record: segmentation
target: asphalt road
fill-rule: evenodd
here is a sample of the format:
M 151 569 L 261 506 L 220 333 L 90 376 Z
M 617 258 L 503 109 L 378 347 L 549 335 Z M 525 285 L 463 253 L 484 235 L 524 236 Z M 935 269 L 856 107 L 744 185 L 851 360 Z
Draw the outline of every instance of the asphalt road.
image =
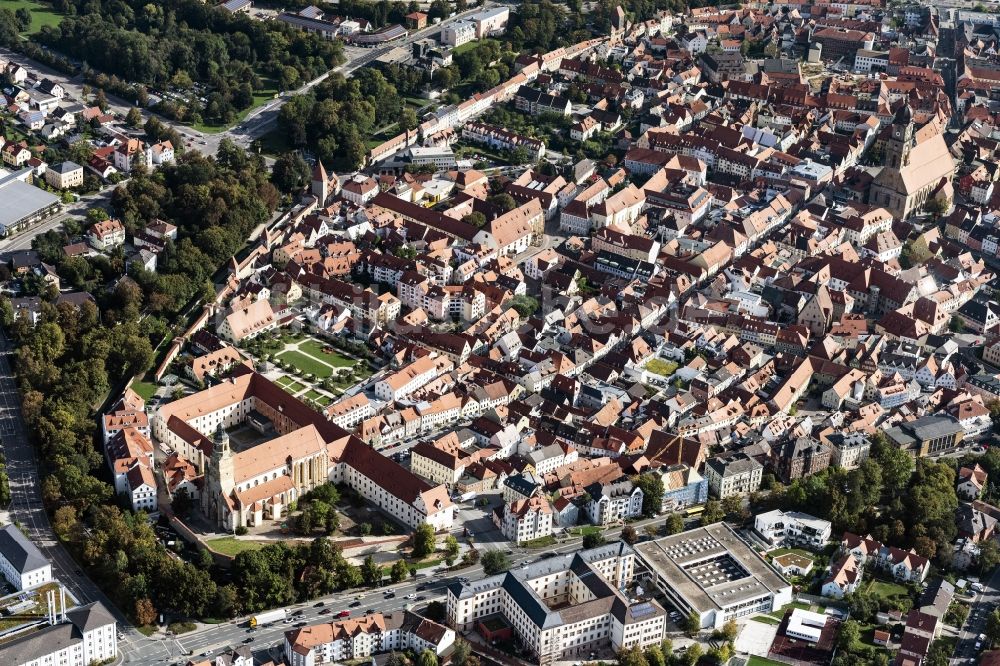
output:
M 975 664 L 982 647 L 978 651 L 975 646 L 979 635 L 985 632 L 986 619 L 994 607 L 1000 607 L 1000 568 L 997 568 L 989 579 L 983 582 L 984 590 L 975 597 L 971 605 L 969 617 L 959 633 L 959 639 L 954 652 L 953 663 L 964 664 Z
M 248 615 L 223 624 L 205 626 L 191 633 L 169 638 L 154 638 L 135 648 L 133 654 L 141 664 L 164 664 L 183 663 L 189 656 L 204 655 L 215 656 L 240 645 L 251 636 L 252 649 L 262 657 L 270 651 L 269 658 L 279 658 L 285 631 L 293 629 L 295 623 L 302 621 L 312 624 L 333 620 L 340 611 L 349 609 L 352 617 L 357 617 L 369 609 L 380 612 L 389 612 L 413 605 L 418 611 L 432 600 L 444 600 L 447 585 L 462 578 L 477 579 L 484 577 L 483 566 L 478 565 L 451 572 L 426 572 L 416 579 L 375 589 L 349 591 L 288 607 L 290 614 L 300 609 L 304 612 L 292 624 L 279 623 L 248 632 Z M 566 539 L 549 548 L 530 550 L 507 543 L 513 567 L 520 567 L 539 558 L 544 553 L 566 553 L 579 551 L 583 538 L 575 537 Z M 664 522 L 664 516 L 631 523 L 641 533 L 645 525 Z M 613 528 L 605 531 L 605 538 L 610 541 L 620 537 L 621 528 Z M 483 548 L 497 548 L 495 544 L 479 543 L 477 537 L 477 545 Z M 410 594 L 426 597 L 419 601 L 405 598 Z M 388 590 L 395 594 L 394 598 L 386 599 L 384 595 Z M 324 609 L 331 609 L 331 613 L 320 615 Z M 356 601 L 360 602 L 355 607 L 350 605 Z

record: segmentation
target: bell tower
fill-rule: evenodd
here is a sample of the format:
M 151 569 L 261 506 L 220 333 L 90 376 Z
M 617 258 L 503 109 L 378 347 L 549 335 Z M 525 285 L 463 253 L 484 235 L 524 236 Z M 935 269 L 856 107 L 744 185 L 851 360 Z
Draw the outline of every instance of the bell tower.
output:
M 908 165 L 913 141 L 913 122 L 912 111 L 905 99 L 903 104 L 896 113 L 891 128 L 891 138 L 886 142 L 885 155 L 886 167 L 900 169 Z
M 235 487 L 234 463 L 229 436 L 221 424 L 219 424 L 213 437 L 213 445 L 212 454 L 205 471 L 205 485 L 202 497 L 202 511 L 209 518 L 220 522 L 224 517 L 221 497 L 230 495 Z

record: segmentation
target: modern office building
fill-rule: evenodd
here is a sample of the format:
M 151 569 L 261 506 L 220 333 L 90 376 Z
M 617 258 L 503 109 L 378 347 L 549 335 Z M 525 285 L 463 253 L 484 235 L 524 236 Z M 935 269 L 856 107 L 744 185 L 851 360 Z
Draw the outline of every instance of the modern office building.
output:
M 634 546 L 636 555 L 649 571 L 654 585 L 684 614 L 695 613 L 700 617 L 702 628 L 720 628 L 727 620 L 781 609 L 792 600 L 792 586 L 765 561 L 726 523 L 717 523 Z

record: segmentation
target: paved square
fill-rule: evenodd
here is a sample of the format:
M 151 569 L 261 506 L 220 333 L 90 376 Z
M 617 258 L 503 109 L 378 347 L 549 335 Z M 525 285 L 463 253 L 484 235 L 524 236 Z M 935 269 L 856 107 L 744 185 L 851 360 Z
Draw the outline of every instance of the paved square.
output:
M 778 626 L 749 620 L 742 625 L 735 642 L 735 647 L 737 652 L 767 657 L 777 632 Z

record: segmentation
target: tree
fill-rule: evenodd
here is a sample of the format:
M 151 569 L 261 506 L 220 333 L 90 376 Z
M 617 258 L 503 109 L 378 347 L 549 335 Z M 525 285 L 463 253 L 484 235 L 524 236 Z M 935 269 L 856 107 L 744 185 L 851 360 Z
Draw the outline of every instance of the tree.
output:
M 686 635 L 690 637 L 697 635 L 701 628 L 701 622 L 700 615 L 695 612 L 691 612 L 685 619 L 683 629 Z
M 724 519 L 725 515 L 719 501 L 713 500 L 706 501 L 705 510 L 701 517 L 701 526 L 707 526 L 719 522 Z
M 511 195 L 505 193 L 501 193 L 488 198 L 488 202 L 500 210 L 500 212 L 505 213 L 517 208 L 517 204 Z
M 140 626 L 152 625 L 156 622 L 157 612 L 150 599 L 146 598 L 136 599 L 135 606 L 134 615 L 136 623 Z
M 467 641 L 460 637 L 457 637 L 453 645 L 453 649 L 451 663 L 454 666 L 465 666 L 469 658 L 472 654 L 472 650 L 471 645 Z
M 436 654 L 428 648 L 425 648 L 420 654 L 417 662 L 417 666 L 438 666 L 438 660 Z
M 913 460 L 907 453 L 898 447 L 891 445 L 883 432 L 879 431 L 872 438 L 871 454 L 882 471 L 882 476 L 884 492 L 887 497 L 899 497 L 907 487 L 913 474 Z
M 744 521 L 749 514 L 744 505 L 744 498 L 740 495 L 730 495 L 722 500 L 722 510 L 728 517 L 736 519 L 740 522 Z
M 582 547 L 585 549 L 597 548 L 607 542 L 604 537 L 600 532 L 592 532 L 584 535 L 582 542 Z
M 538 310 L 539 304 L 535 298 L 527 295 L 516 295 L 507 302 L 506 306 L 513 309 L 523 318 L 529 317 Z
M 682 663 L 688 666 L 695 666 L 700 660 L 703 654 L 703 649 L 700 643 L 695 643 L 690 645 L 687 651 L 681 655 L 680 660 L 681 658 Z
M 977 562 L 979 569 L 982 574 L 988 574 L 1000 564 L 1000 547 L 994 539 L 989 539 L 982 541 L 979 545 L 979 556 Z
M 638 539 L 638 535 L 634 527 L 630 525 L 626 525 L 622 530 L 621 535 L 621 540 L 630 545 L 634 545 Z
M 707 654 L 707 657 L 718 664 L 726 664 L 732 656 L 732 643 L 726 642 L 710 649 Z
M 650 645 L 645 652 L 645 656 L 648 666 L 667 666 L 667 658 L 659 645 Z
M 142 115 L 137 107 L 131 107 L 126 115 L 125 122 L 128 127 L 135 129 L 142 127 L 143 123 Z
M 629 648 L 624 648 L 620 649 L 617 655 L 618 666 L 650 666 L 643 651 L 636 645 Z
M 436 536 L 433 528 L 430 524 L 422 523 L 415 531 L 413 537 L 413 557 L 424 557 L 433 553 L 436 548 Z
M 361 575 L 365 584 L 371 586 L 378 585 L 382 579 L 382 570 L 370 554 L 363 562 L 361 569 Z
M 408 107 L 404 107 L 401 112 L 398 123 L 401 132 L 406 132 L 415 129 L 418 124 L 418 119 L 415 111 Z
M 643 515 L 650 517 L 658 514 L 662 508 L 662 501 L 664 490 L 664 486 L 662 478 L 659 474 L 651 473 L 645 473 L 632 478 L 633 483 L 642 490 L 643 494 L 642 509 Z
M 847 652 L 853 652 L 860 640 L 860 628 L 856 620 L 849 619 L 841 624 L 840 631 L 837 639 L 839 648 Z
M 482 213 L 478 211 L 473 211 L 464 217 L 463 221 L 477 228 L 483 228 L 487 222 L 486 216 Z
M 272 182 L 281 192 L 297 192 L 309 183 L 311 176 L 308 165 L 300 153 L 296 152 L 287 152 L 281 155 L 276 159 L 272 169 Z
M 497 550 L 489 550 L 482 556 L 481 561 L 485 575 L 493 575 L 509 569 L 511 565 L 510 559 L 504 552 Z
M 406 579 L 409 572 L 409 570 L 405 561 L 399 558 L 393 565 L 390 571 L 390 577 L 393 583 L 399 583 Z
M 957 315 L 953 315 L 950 320 L 949 325 L 949 331 L 956 333 L 963 333 L 965 329 L 965 323 L 963 319 Z
M 445 540 L 445 556 L 454 560 L 458 555 L 460 550 L 460 546 L 457 539 L 452 535 L 448 535 Z
M 424 613 L 427 618 L 440 623 L 445 617 L 446 609 L 444 604 L 440 601 L 431 601 L 428 605 Z
M 986 627 L 984 631 L 987 644 L 991 647 L 996 646 L 1000 641 L 1000 609 L 992 611 L 987 617 Z
M 739 628 L 734 619 L 729 619 L 724 624 L 721 631 L 723 638 L 728 642 L 734 642 L 739 632 Z
M 668 515 L 666 520 L 664 523 L 664 532 L 668 535 L 676 534 L 684 530 L 684 521 L 682 515 L 675 512 Z

